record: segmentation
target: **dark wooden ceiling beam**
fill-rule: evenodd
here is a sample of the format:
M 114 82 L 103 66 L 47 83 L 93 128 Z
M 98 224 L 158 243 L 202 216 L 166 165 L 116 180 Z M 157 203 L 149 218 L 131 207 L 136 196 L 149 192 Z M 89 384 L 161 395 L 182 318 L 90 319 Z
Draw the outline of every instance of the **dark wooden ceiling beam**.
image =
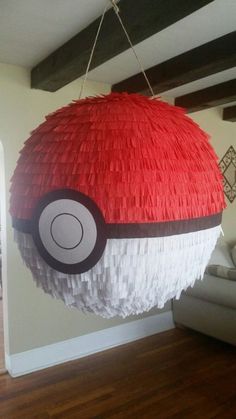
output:
M 235 79 L 204 89 L 185 95 L 175 98 L 175 105 L 181 107 L 186 108 L 188 112 L 193 112 L 221 105 L 232 102 L 236 100 L 236 79 Z
M 231 107 L 224 108 L 223 111 L 223 120 L 232 122 L 236 122 L 236 106 L 229 106 Z
M 55 91 L 76 79 L 84 74 L 100 19 L 99 18 L 51 54 L 35 67 L 31 71 L 31 87 L 49 91 Z M 120 0 L 119 4 L 120 14 L 129 33 L 134 45 L 151 36 L 213 1 L 214 0 L 124 0 Z M 128 49 L 129 45 L 118 21 L 117 17 L 112 9 L 107 11 L 99 37 L 90 69 L 95 68 L 122 52 Z
M 196 80 L 210 75 L 230 68 L 236 66 L 236 31 L 235 31 L 224 36 L 200 46 L 148 69 L 146 73 L 155 93 L 160 93 Z M 112 90 L 118 92 L 125 91 L 131 93 L 136 92 L 148 94 L 147 85 L 142 73 L 139 73 L 112 86 Z

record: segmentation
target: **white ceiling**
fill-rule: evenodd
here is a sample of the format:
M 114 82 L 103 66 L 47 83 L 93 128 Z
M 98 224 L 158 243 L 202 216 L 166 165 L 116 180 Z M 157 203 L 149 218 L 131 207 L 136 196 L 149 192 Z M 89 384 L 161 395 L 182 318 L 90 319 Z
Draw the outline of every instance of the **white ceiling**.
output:
M 0 62 L 29 67 L 33 67 L 55 49 L 59 47 L 77 33 L 87 26 L 102 13 L 108 0 L 0 0 Z
M 28 67 L 33 67 L 55 49 L 61 45 L 85 27 L 101 14 L 108 0 L 0 0 L 0 62 L 8 63 Z M 155 35 L 147 39 L 136 46 L 137 52 L 145 68 L 150 67 L 198 46 L 231 32 L 236 29 L 236 0 L 216 0 L 208 5 Z M 127 50 L 88 73 L 90 79 L 114 84 L 140 71 L 131 50 Z M 167 92 L 170 95 L 178 96 L 236 77 L 236 67 Z

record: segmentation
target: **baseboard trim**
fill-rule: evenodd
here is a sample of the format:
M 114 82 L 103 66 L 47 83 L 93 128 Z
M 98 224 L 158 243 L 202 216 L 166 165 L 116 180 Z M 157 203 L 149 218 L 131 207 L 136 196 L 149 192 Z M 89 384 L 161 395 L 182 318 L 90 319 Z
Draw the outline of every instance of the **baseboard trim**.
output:
M 23 352 L 10 355 L 6 355 L 6 367 L 9 373 L 12 377 L 16 377 L 63 363 L 90 355 L 117 346 L 133 341 L 174 328 L 172 311 L 169 311 L 141 319 L 81 336 L 75 338 Z

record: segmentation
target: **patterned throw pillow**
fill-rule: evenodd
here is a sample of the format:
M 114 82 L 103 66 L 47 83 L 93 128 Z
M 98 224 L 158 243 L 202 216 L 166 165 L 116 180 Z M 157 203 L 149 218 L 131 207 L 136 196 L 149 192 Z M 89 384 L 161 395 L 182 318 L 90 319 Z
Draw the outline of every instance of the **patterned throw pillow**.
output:
M 205 272 L 208 274 L 213 275 L 217 277 L 223 278 L 231 280 L 236 281 L 236 268 L 229 268 L 224 266 L 218 265 L 208 265 Z
M 233 261 L 236 267 L 236 245 L 234 245 L 234 247 L 232 249 L 231 254 Z

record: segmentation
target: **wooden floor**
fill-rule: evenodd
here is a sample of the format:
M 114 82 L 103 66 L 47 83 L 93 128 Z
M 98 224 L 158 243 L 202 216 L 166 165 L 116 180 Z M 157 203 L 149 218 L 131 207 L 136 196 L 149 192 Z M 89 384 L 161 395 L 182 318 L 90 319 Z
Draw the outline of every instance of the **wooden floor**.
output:
M 0 299 L 0 375 L 2 371 L 5 371 L 4 358 L 4 344 L 3 327 L 3 312 L 2 303 L 2 299 Z M 1 419 L 1 415 L 0 417 Z
M 45 419 L 50 418 L 73 419 L 84 419 L 88 418 L 99 419 L 163 419 L 167 418 L 182 419 L 206 419 L 210 418 L 221 419 L 236 419 L 236 348 L 192 332 L 184 330 L 172 330 L 133 343 L 69 363 L 19 378 L 13 379 L 7 375 L 0 376 L 0 418 Z

